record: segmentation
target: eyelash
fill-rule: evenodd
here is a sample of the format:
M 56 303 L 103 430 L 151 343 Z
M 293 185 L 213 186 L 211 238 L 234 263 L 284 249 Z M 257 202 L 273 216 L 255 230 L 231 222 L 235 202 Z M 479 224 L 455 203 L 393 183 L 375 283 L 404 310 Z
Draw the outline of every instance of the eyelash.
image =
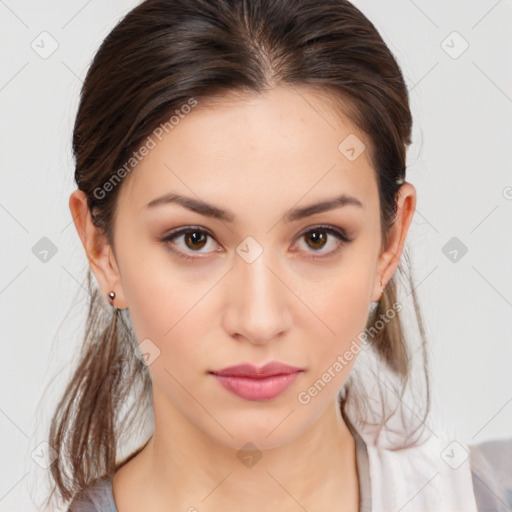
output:
M 335 236 L 340 242 L 336 248 L 325 255 L 321 256 L 311 256 L 310 258 L 314 260 L 326 258 L 335 254 L 345 245 L 353 241 L 344 234 L 344 232 L 329 225 L 319 225 L 308 229 L 299 235 L 299 238 L 316 231 L 323 231 Z M 172 232 L 168 235 L 160 240 L 165 245 L 182 235 L 193 232 L 203 234 L 213 239 L 213 235 L 208 231 L 202 228 L 191 226 L 189 226 Z M 192 257 L 183 251 L 170 248 L 171 251 L 179 257 L 189 261 L 198 261 L 203 257 Z

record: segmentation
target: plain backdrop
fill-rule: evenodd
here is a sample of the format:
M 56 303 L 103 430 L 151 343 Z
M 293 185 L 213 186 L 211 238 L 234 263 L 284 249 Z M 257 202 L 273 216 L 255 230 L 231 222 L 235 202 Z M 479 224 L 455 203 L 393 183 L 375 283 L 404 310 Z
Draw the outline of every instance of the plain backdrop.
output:
M 426 325 L 432 361 L 433 399 L 434 412 L 454 433 L 456 440 L 469 444 L 512 436 L 512 90 L 511 42 L 512 0 L 355 1 L 379 30 L 399 62 L 407 82 L 414 119 L 413 141 L 408 154 L 407 180 L 417 188 L 418 204 L 408 241 L 412 257 L 415 284 Z M 6 0 L 0 2 L 1 71 L 0 82 L 2 185 L 0 189 L 0 217 L 2 225 L 0 288 L 2 344 L 0 422 L 0 512 L 38 510 L 44 496 L 45 469 L 39 461 L 44 452 L 49 418 L 71 371 L 71 359 L 80 346 L 88 296 L 83 284 L 87 262 L 68 208 L 68 197 L 74 189 L 71 132 L 83 77 L 98 46 L 120 18 L 138 2 L 125 0 L 84 0 L 50 1 Z

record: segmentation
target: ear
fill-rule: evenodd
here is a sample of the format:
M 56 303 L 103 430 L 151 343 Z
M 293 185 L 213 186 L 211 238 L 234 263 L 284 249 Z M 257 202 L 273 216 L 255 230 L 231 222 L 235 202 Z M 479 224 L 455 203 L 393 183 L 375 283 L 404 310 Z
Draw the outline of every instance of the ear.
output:
M 378 260 L 372 296 L 372 301 L 378 301 L 383 293 L 383 289 L 387 283 L 392 277 L 399 264 L 409 227 L 412 221 L 416 206 L 416 192 L 415 187 L 411 184 L 406 182 L 401 186 L 397 192 L 397 209 L 394 222 L 388 230 L 388 241 L 387 245 L 381 253 Z M 382 285 L 379 285 L 379 281 L 382 281 Z
M 114 291 L 116 296 L 113 302 L 116 307 L 123 310 L 127 307 L 119 271 L 114 252 L 102 231 L 93 224 L 85 193 L 80 190 L 76 190 L 70 195 L 69 202 L 69 206 L 74 224 L 86 253 L 92 271 L 95 276 L 104 296 L 108 299 L 108 292 Z

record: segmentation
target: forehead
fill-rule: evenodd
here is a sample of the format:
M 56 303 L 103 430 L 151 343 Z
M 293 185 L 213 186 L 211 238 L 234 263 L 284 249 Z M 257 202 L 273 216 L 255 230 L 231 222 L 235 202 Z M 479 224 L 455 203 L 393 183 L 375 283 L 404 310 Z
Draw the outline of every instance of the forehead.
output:
M 243 96 L 226 94 L 220 97 L 198 102 L 188 113 L 173 117 L 173 125 L 159 131 L 159 137 L 152 135 L 154 146 L 124 180 L 119 200 L 125 206 L 139 210 L 158 195 L 168 192 L 178 192 L 235 204 L 241 198 L 240 205 L 254 205 L 263 201 L 269 204 L 296 203 L 303 198 L 306 203 L 318 197 L 343 193 L 376 200 L 377 190 L 367 137 L 349 119 L 333 108 L 333 102 L 313 90 L 280 86 L 264 93 Z

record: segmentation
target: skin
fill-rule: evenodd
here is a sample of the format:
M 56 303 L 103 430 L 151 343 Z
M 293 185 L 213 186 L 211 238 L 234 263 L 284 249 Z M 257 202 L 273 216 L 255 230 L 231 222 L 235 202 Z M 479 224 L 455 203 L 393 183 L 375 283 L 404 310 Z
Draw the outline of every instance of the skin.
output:
M 299 403 L 297 394 L 308 389 L 350 346 L 365 327 L 371 302 L 378 300 L 397 267 L 416 204 L 416 190 L 409 182 L 402 185 L 397 198 L 397 213 L 386 248 L 381 243 L 378 188 L 369 153 L 370 141 L 346 118 L 334 113 L 326 98 L 310 90 L 280 86 L 257 96 L 222 98 L 208 106 L 201 103 L 174 127 L 122 182 L 115 219 L 113 248 L 92 224 L 82 191 L 72 192 L 69 203 L 74 222 L 93 271 L 105 296 L 113 289 L 117 308 L 128 308 L 139 343 L 148 337 L 161 353 L 148 367 L 153 381 L 155 432 L 145 449 L 117 472 L 113 480 L 113 493 L 120 512 L 178 510 L 243 511 L 358 510 L 358 483 L 354 440 L 335 404 L 336 396 L 348 376 L 356 356 L 307 405 Z M 273 400 L 260 402 L 245 400 L 226 391 L 208 371 L 247 361 L 259 366 L 273 360 L 305 368 L 289 389 Z M 233 212 L 235 219 L 232 223 L 200 215 L 174 203 L 150 209 L 145 204 L 169 191 L 203 200 Z M 358 198 L 364 207 L 348 205 L 288 223 L 282 219 L 289 209 L 312 204 L 342 193 Z M 321 224 L 344 230 L 354 240 L 339 247 L 337 237 L 324 231 L 324 245 L 305 231 Z M 165 244 L 160 242 L 171 230 L 182 226 L 201 227 L 212 234 L 204 240 L 181 236 Z M 355 134 L 368 148 L 352 162 L 337 149 L 349 134 Z M 249 441 L 257 446 L 263 457 L 250 468 L 241 463 L 236 452 Z M 249 264 L 235 250 L 250 235 L 264 251 Z M 193 262 L 184 260 L 169 250 L 169 245 L 198 258 Z

